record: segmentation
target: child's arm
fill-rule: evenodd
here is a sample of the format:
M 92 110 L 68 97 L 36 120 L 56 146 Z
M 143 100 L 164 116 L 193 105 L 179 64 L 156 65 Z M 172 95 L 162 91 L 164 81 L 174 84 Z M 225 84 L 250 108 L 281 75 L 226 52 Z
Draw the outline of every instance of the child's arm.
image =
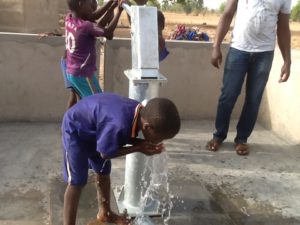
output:
M 118 21 L 123 10 L 122 6 L 120 5 L 123 3 L 127 3 L 127 1 L 125 0 L 121 0 L 119 3 L 119 4 L 118 8 L 117 13 L 113 19 L 110 23 L 107 28 L 104 28 L 104 32 L 103 37 L 104 35 L 107 39 L 111 40 L 113 38 L 113 34 L 116 27 L 118 23 Z
M 102 17 L 98 23 L 98 26 L 101 27 L 106 27 L 106 25 L 110 23 L 113 20 L 114 16 L 114 11 L 115 7 L 119 6 L 118 5 L 117 2 L 114 2 L 107 11 L 105 15 Z
M 106 156 L 101 154 L 101 157 L 105 159 L 111 158 L 115 158 L 129 154 L 137 152 L 139 152 L 149 156 L 152 155 L 156 154 L 160 154 L 164 149 L 164 145 L 161 143 L 156 145 L 151 143 L 144 140 L 139 139 L 139 141 L 135 142 L 133 146 L 125 147 L 121 147 L 114 156 L 110 157 L 106 157 Z
M 117 3 L 117 1 L 113 0 L 109 0 L 108 2 L 101 7 L 95 10 L 91 15 L 91 21 L 93 21 L 97 20 L 103 16 L 111 6 L 115 3 Z

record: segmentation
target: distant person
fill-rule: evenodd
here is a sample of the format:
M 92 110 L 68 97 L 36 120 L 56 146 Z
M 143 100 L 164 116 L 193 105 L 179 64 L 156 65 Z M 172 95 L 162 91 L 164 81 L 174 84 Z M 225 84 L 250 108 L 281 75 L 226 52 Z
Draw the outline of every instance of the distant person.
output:
M 213 139 L 207 143 L 208 150 L 217 151 L 222 143 L 227 137 L 231 114 L 237 99 L 241 92 L 242 86 L 246 78 L 246 86 L 245 99 L 243 109 L 237 125 L 237 133 L 234 140 L 236 153 L 239 155 L 247 155 L 249 152 L 247 141 L 252 132 L 255 125 L 264 89 L 268 79 L 273 60 L 276 38 L 277 34 L 278 44 L 284 61 L 280 75 L 279 83 L 286 82 L 290 76 L 291 54 L 290 45 L 291 37 L 289 25 L 289 17 L 291 5 L 291 0 L 228 0 L 223 14 L 217 28 L 215 41 L 213 45 L 211 64 L 219 69 L 222 62 L 222 55 L 220 46 L 225 36 L 229 29 L 233 18 L 236 12 L 235 24 L 232 35 L 231 46 L 227 55 L 224 72 L 222 92 L 219 99 L 215 124 L 216 130 L 213 135 Z
M 159 62 L 163 61 L 169 54 L 169 51 L 167 49 L 165 44 L 165 40 L 163 36 L 163 31 L 165 27 L 165 17 L 161 10 L 157 10 L 158 26 L 158 33 L 159 51 Z
M 176 106 L 170 100 L 163 98 L 156 98 L 149 100 L 146 106 L 143 106 L 137 101 L 111 93 L 100 93 L 84 98 L 66 112 L 63 119 L 62 126 L 62 141 L 64 160 L 64 165 L 63 169 L 64 179 L 68 184 L 64 197 L 64 225 L 75 225 L 77 210 L 81 192 L 88 179 L 88 168 L 93 169 L 96 174 L 97 180 L 96 182 L 99 206 L 100 206 L 97 216 L 98 221 L 122 225 L 131 224 L 125 215 L 117 215 L 111 210 L 110 203 L 110 194 L 111 188 L 110 181 L 111 163 L 110 159 L 126 155 L 131 153 L 138 152 L 148 155 L 160 154 L 165 149 L 161 141 L 172 138 L 179 132 L 180 126 L 180 118 Z M 136 138 L 140 130 L 143 133 L 144 139 Z
M 165 42 L 165 40 L 163 36 L 163 31 L 165 27 L 165 17 L 161 10 L 157 10 L 157 15 L 158 33 L 158 44 L 159 58 L 159 62 L 163 61 L 169 54 L 169 52 L 166 47 Z M 146 5 L 148 0 L 135 0 L 136 4 L 139 6 L 141 6 Z M 128 20 L 131 25 L 131 19 L 129 14 L 127 14 Z M 128 5 L 131 5 L 129 2 Z M 150 33 L 149 35 L 151 35 Z
M 67 55 L 66 59 L 67 67 L 66 71 L 68 80 L 81 98 L 97 93 L 102 92 L 96 76 L 96 50 L 95 45 L 96 37 L 102 36 L 112 40 L 113 36 L 113 33 L 116 27 L 122 11 L 122 7 L 118 7 L 117 13 L 111 21 L 111 18 L 114 10 L 118 5 L 117 1 L 111 0 L 102 7 L 97 9 L 97 2 L 94 0 L 67 0 L 68 5 L 71 13 L 67 14 L 65 21 L 66 41 L 66 47 Z M 92 22 L 104 15 L 97 24 Z M 109 21 L 109 25 L 105 26 Z

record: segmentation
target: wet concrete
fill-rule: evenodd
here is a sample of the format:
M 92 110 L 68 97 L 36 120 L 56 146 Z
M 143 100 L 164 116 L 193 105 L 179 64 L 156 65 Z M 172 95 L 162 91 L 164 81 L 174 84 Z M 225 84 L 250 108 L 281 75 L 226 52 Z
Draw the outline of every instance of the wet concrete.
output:
M 200 220 L 202 225 L 215 225 L 219 224 L 230 225 L 235 225 L 222 209 L 212 198 L 206 188 L 199 183 L 189 182 L 189 185 L 184 186 L 175 179 L 170 183 L 171 187 L 170 192 L 177 195 L 172 201 L 174 205 L 172 212 L 172 216 L 170 219 L 169 224 L 182 224 L 183 221 L 188 221 L 188 224 L 195 225 L 199 224 Z M 97 208 L 96 191 L 93 176 L 90 176 L 90 181 L 85 188 L 82 195 L 79 207 L 77 225 L 83 225 L 93 222 L 93 219 L 97 213 Z M 63 195 L 66 186 L 59 177 L 52 180 L 50 187 L 51 188 L 50 195 L 50 224 L 54 225 L 58 225 L 62 224 Z M 163 225 L 163 219 L 157 215 L 156 217 L 152 217 L 152 221 L 159 225 Z M 115 199 L 112 193 L 111 203 L 112 201 L 112 207 L 114 211 L 118 211 Z M 94 223 L 100 225 L 103 223 Z
M 184 121 L 180 134 L 175 139 L 165 142 L 169 156 L 169 170 L 170 192 L 174 196 L 171 217 L 169 225 L 185 224 L 196 225 L 300 225 L 300 146 L 282 139 L 272 132 L 264 129 L 258 125 L 250 140 L 250 155 L 245 157 L 237 156 L 233 150 L 234 129 L 230 130 L 228 140 L 217 153 L 213 153 L 205 150 L 206 141 L 210 139 L 213 128 L 213 121 Z M 65 186 L 61 178 L 61 157 L 59 124 L 18 123 L 0 124 L 0 225 L 61 225 L 63 196 Z M 85 224 L 95 218 L 97 210 L 96 192 L 92 177 L 82 196 L 78 216 L 78 224 Z M 113 159 L 112 182 L 114 187 L 122 185 L 124 178 L 124 158 Z M 162 218 L 156 217 L 152 219 L 157 225 L 163 224 Z M 116 206 L 112 198 L 113 206 L 116 210 Z
M 78 216 L 77 225 L 85 225 L 94 218 L 98 211 L 98 205 L 96 197 L 96 190 L 93 176 L 90 176 L 88 183 L 83 190 L 79 204 L 78 212 Z M 57 178 L 52 178 L 50 185 L 50 225 L 61 225 L 62 223 L 63 201 L 66 185 L 60 177 L 55 177 Z

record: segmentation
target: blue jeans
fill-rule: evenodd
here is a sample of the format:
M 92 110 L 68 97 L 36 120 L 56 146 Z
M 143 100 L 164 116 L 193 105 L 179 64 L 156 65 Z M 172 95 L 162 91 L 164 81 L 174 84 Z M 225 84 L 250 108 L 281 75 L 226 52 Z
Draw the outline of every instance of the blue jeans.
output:
M 235 138 L 235 143 L 246 143 L 248 138 L 251 134 L 255 125 L 264 89 L 268 79 L 272 64 L 274 53 L 274 51 L 262 52 L 248 52 L 242 51 L 232 48 L 230 48 L 226 59 L 224 71 L 222 92 L 218 103 L 217 114 L 215 123 L 216 131 L 214 134 L 214 138 L 220 141 L 222 141 L 226 139 L 229 127 L 230 119 L 233 108 L 240 93 L 245 79 L 246 77 L 246 90 L 244 103 L 237 127 L 237 134 Z

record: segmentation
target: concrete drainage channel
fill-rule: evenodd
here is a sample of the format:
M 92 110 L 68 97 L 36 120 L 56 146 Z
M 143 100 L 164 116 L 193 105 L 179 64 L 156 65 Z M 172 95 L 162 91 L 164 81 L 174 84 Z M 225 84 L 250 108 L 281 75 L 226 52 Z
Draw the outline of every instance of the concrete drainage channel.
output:
M 172 225 L 180 225 L 184 224 L 193 225 L 260 225 L 299 225 L 300 221 L 292 219 L 283 218 L 280 213 L 276 213 L 277 209 L 265 204 L 257 203 L 249 205 L 243 196 L 239 194 L 229 186 L 225 184 L 218 186 L 208 185 L 202 182 L 200 177 L 185 169 L 170 169 L 170 193 L 172 196 L 173 207 L 171 213 L 171 217 L 167 224 Z M 77 225 L 85 225 L 93 220 L 97 212 L 97 208 L 96 191 L 92 176 L 89 182 L 83 192 L 79 208 Z M 50 184 L 50 225 L 62 225 L 62 220 L 63 195 L 66 186 L 60 178 L 54 178 Z M 151 221 L 144 224 L 149 224 L 164 225 L 162 217 L 151 217 Z M 112 176 L 112 181 L 124 179 L 120 176 L 125 171 L 122 169 L 117 169 Z M 112 204 L 113 210 L 117 211 L 117 204 L 112 194 Z M 91 223 L 94 225 L 104 225 L 100 223 Z
M 231 220 L 224 212 L 222 208 L 212 199 L 210 194 L 202 184 L 198 182 L 181 183 L 181 177 L 171 177 L 170 192 L 174 195 L 173 202 L 174 206 L 171 213 L 171 217 L 169 221 L 170 225 L 184 224 L 199 225 L 199 221 L 204 225 L 224 224 L 233 225 L 235 224 Z M 79 208 L 77 224 L 80 225 L 85 225 L 93 220 L 97 212 L 96 190 L 93 182 L 93 178 L 91 177 L 90 181 L 84 189 Z M 63 195 L 64 193 L 65 185 L 61 179 L 57 178 L 51 182 L 50 201 L 50 225 L 62 225 L 62 220 Z M 163 225 L 163 219 L 160 217 L 151 217 L 151 220 L 144 224 L 150 224 Z M 115 199 L 112 196 L 112 204 L 113 210 L 117 211 L 117 207 Z M 113 181 L 121 178 L 112 177 Z M 96 225 L 102 225 L 101 223 Z
M 171 217 L 168 223 L 170 225 L 180 225 L 184 224 L 193 225 L 291 225 L 300 225 L 300 220 L 284 218 L 281 214 L 279 209 L 275 208 L 268 204 L 254 201 L 250 205 L 247 197 L 244 196 L 227 183 L 223 183 L 220 185 L 205 183 L 206 177 L 201 176 L 200 173 L 195 173 L 184 167 L 173 167 L 169 169 L 170 192 L 172 196 L 173 207 L 171 213 Z M 0 197 L 0 225 L 37 225 L 46 224 L 45 221 L 49 221 L 51 225 L 62 225 L 62 219 L 63 197 L 66 185 L 62 180 L 60 176 L 55 177 L 50 179 L 47 193 L 36 189 L 29 182 L 27 187 L 19 186 L 14 188 L 9 186 L 7 192 L 1 192 Z M 94 219 L 97 212 L 96 190 L 94 184 L 93 176 L 91 176 L 88 183 L 83 192 L 79 208 L 77 225 L 85 225 Z M 112 177 L 113 185 L 118 185 L 116 181 L 122 183 L 124 178 L 124 168 L 117 168 L 113 170 Z M 151 217 L 152 222 L 157 225 L 163 225 L 163 219 L 160 217 Z M 112 208 L 117 211 L 116 202 L 112 194 Z M 44 199 L 46 194 L 49 196 L 49 201 L 50 205 L 45 205 Z M 50 220 L 46 217 L 50 211 Z M 102 225 L 98 223 L 94 225 Z

